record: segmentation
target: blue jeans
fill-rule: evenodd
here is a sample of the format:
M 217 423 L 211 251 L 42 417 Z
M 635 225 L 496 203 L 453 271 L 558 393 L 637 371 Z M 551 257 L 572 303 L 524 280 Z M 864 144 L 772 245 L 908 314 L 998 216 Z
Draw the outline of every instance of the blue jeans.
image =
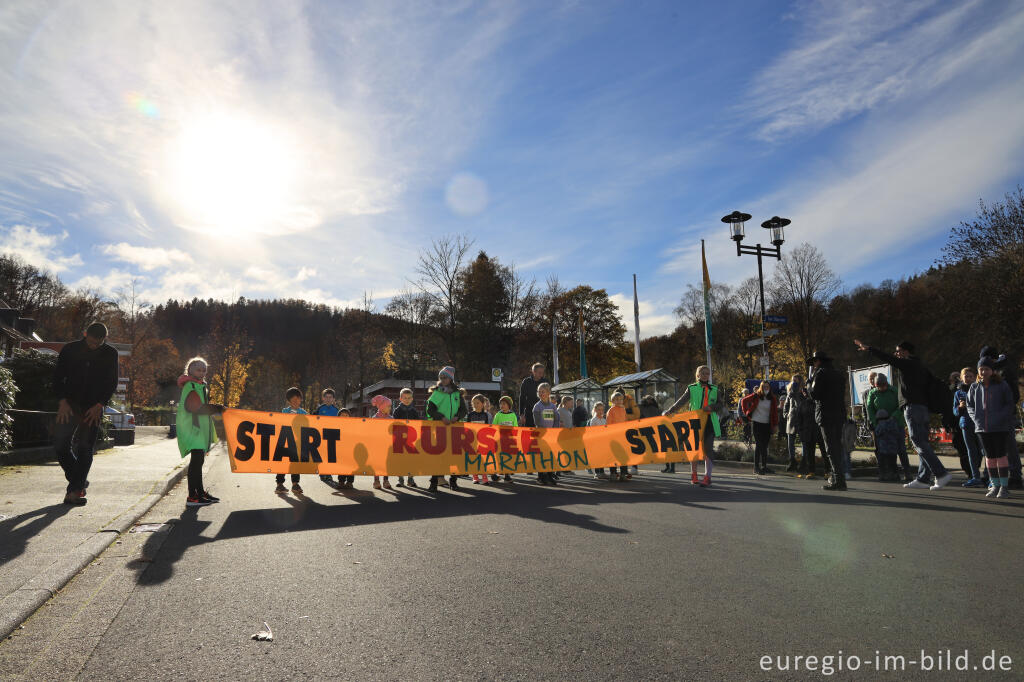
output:
M 88 485 L 88 475 L 90 471 L 99 430 L 97 425 L 86 425 L 81 422 L 79 416 L 74 415 L 67 422 L 56 424 L 54 434 L 54 446 L 57 458 L 68 482 L 67 492 L 84 490 Z M 78 436 L 76 445 L 75 440 L 76 432 Z
M 920 464 L 917 479 L 922 482 L 926 482 L 929 474 L 936 478 L 943 476 L 948 472 L 936 455 L 929 441 L 929 411 L 926 405 L 918 404 L 908 404 L 904 409 L 904 414 L 912 444 L 920 459 Z
M 796 464 L 796 443 L 797 435 L 795 434 L 787 433 L 787 441 L 789 460 L 791 464 Z
M 961 431 L 967 455 L 970 471 L 969 471 L 971 478 L 977 479 L 981 477 L 980 470 L 980 466 L 982 455 L 980 443 L 972 423 L 968 423 Z

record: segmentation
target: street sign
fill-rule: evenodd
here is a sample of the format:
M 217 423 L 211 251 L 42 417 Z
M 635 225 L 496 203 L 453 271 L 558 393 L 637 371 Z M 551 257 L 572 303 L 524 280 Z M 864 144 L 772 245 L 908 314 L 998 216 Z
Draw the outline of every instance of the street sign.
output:
M 761 338 L 756 338 L 748 341 L 747 344 L 748 347 L 754 347 L 760 345 L 764 342 Z M 774 336 L 780 333 L 780 329 L 769 329 L 764 332 L 764 337 L 769 337 Z
M 760 359 L 760 366 L 766 367 L 770 365 L 770 360 L 768 356 L 767 355 L 763 355 Z
M 766 315 L 763 320 L 767 323 L 782 324 L 788 324 L 788 317 L 780 315 Z

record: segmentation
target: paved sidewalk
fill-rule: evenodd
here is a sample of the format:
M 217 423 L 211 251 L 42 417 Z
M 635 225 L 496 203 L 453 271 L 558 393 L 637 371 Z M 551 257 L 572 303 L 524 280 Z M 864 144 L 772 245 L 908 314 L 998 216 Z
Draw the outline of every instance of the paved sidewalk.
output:
M 184 475 L 186 461 L 180 457 L 175 440 L 167 440 L 115 448 L 97 453 L 91 471 L 87 506 L 75 507 L 62 504 L 66 483 L 62 470 L 55 462 L 0 467 L 0 637 L 4 637 L 123 533 Z

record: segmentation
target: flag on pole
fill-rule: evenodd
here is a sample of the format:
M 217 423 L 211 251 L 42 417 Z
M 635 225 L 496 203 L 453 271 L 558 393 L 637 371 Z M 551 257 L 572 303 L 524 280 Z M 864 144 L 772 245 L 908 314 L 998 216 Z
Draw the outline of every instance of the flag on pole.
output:
M 581 378 L 587 378 L 588 372 L 585 351 L 584 323 L 582 306 L 579 311 L 579 351 L 580 373 Z
M 553 385 L 557 385 L 560 383 L 558 374 L 559 368 L 557 336 L 556 326 L 554 316 L 552 322 L 552 335 L 553 351 L 552 349 L 553 357 L 552 367 L 553 373 Z
M 635 362 L 638 372 L 641 371 L 641 356 L 639 330 L 639 308 L 637 290 L 637 285 L 636 274 L 633 275 L 634 293 L 634 318 L 635 340 Z
M 712 331 L 712 326 L 710 300 L 711 283 L 706 260 L 704 241 L 702 238 L 702 252 L 703 288 L 704 307 L 705 317 L 705 334 L 707 365 L 711 369 Z
M 702 258 L 703 280 L 703 292 L 705 319 L 705 331 L 706 351 L 712 350 L 712 327 L 710 301 L 710 297 L 711 283 L 708 270 L 705 252 L 704 241 L 702 239 Z

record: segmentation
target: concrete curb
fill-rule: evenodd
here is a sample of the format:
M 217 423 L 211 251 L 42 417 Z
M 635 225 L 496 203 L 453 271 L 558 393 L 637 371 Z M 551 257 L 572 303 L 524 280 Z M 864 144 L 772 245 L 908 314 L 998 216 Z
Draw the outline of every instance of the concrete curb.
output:
M 0 601 L 0 640 L 7 637 L 113 543 L 121 533 L 126 532 L 184 477 L 188 467 L 180 463 L 168 476 L 155 484 L 150 492 L 97 532 L 93 537 L 77 546 L 33 579 Z

